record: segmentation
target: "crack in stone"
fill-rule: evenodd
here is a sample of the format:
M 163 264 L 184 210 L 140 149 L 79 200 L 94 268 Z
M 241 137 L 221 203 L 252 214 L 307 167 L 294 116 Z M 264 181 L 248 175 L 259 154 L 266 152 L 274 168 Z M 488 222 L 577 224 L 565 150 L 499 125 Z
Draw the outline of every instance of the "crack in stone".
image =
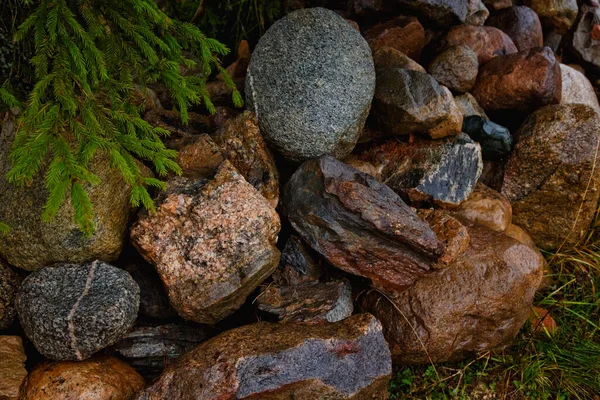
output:
M 69 335 L 71 340 L 71 345 L 73 349 L 78 360 L 82 360 L 83 358 L 77 343 L 77 339 L 75 335 L 75 326 L 73 320 L 73 318 L 83 298 L 88 294 L 95 272 L 97 266 L 100 261 L 96 260 L 92 264 L 90 268 L 84 289 L 80 296 L 74 304 L 67 318 L 69 331 Z

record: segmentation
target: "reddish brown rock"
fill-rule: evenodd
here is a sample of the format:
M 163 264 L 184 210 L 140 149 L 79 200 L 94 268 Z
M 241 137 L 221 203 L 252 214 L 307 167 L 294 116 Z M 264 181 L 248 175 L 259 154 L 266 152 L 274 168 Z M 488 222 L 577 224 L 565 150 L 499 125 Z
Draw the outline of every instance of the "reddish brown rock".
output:
M 23 346 L 22 339 L 17 336 L 0 336 L 0 358 L 3 362 L 0 362 L 0 399 L 5 400 L 17 400 L 20 386 L 27 375 L 25 367 L 26 357 Z
M 353 311 L 352 288 L 347 280 L 333 280 L 326 282 L 306 282 L 291 286 L 282 286 L 271 284 L 263 288 L 256 300 L 259 309 L 275 315 L 283 322 L 293 322 L 316 323 L 325 321 L 330 322 L 337 322 L 349 317 Z
M 422 209 L 417 211 L 418 216 L 429 224 L 439 240 L 445 245 L 445 249 L 444 254 L 438 259 L 438 263 L 433 267 L 444 267 L 451 263 L 467 249 L 470 242 L 470 237 L 467 229 L 464 225 L 444 211 L 439 209 Z
M 192 136 L 189 140 L 190 143 L 181 148 L 178 155 L 178 162 L 183 172 L 183 176 L 192 179 L 210 179 L 214 174 L 216 170 L 225 159 L 220 147 L 213 141 L 209 135 L 204 134 Z
M 252 186 L 256 188 L 269 202 L 273 207 L 277 206 L 279 198 L 279 174 L 272 154 L 268 148 L 260 132 L 256 116 L 250 112 L 246 112 L 226 122 L 223 128 L 216 133 L 212 139 L 221 147 L 223 154 Z
M 443 253 L 444 247 L 438 240 L 433 232 L 391 189 L 372 178 L 329 156 L 324 156 L 306 162 L 299 168 L 286 185 L 282 199 L 285 211 L 293 227 L 306 242 L 333 265 L 347 272 L 368 278 L 378 287 L 402 289 L 408 286 L 419 276 L 431 271 L 431 265 Z
M 479 182 L 473 192 L 466 201 L 463 202 L 452 214 L 456 216 L 472 223 L 483 225 L 493 230 L 500 232 L 506 231 L 511 223 L 512 219 L 512 208 L 510 203 L 505 196 Z
M 525 0 L 524 3 L 535 11 L 546 27 L 559 33 L 563 34 L 567 33 L 575 21 L 579 12 L 577 1 L 575 0 Z
M 467 46 L 462 45 L 458 46 L 451 46 L 434 58 L 428 69 L 430 74 L 441 84 L 447 87 L 454 92 L 462 93 L 470 91 L 475 83 L 477 77 L 479 66 L 477 59 L 477 55 Z
M 373 291 L 359 298 L 359 308 L 371 313 L 381 321 L 394 361 L 403 364 L 425 364 L 458 360 L 494 349 L 502 349 L 510 344 L 527 319 L 533 298 L 542 276 L 542 266 L 536 253 L 530 248 L 501 233 L 492 231 L 482 226 L 469 226 L 470 242 L 468 249 L 446 268 L 435 271 L 420 278 L 407 290 L 395 293 L 389 293 L 384 297 Z
M 16 310 L 14 302 L 16 294 L 21 284 L 22 278 L 17 273 L 12 270 L 10 266 L 0 259 L 0 330 L 6 329 L 11 326 L 16 315 Z
M 576 24 L 572 37 L 572 48 L 574 52 L 579 58 L 593 66 L 597 69 L 600 69 L 600 39 L 594 39 L 594 37 L 599 37 L 600 26 L 597 25 L 600 20 L 600 7 L 594 7 L 582 6 L 579 18 Z
M 400 16 L 386 22 L 378 24 L 366 31 L 364 35 L 371 48 L 374 52 L 379 49 L 385 47 L 392 47 L 402 52 L 412 59 L 418 61 L 424 46 L 426 45 L 424 28 L 415 17 L 410 17 Z
M 411 203 L 418 206 L 424 203 L 433 203 L 455 207 L 468 198 L 475 186 L 481 174 L 482 168 L 481 147 L 470 139 L 465 133 L 458 136 L 442 140 L 433 140 L 416 139 L 412 142 L 406 143 L 395 140 L 379 143 L 366 147 L 358 154 L 358 158 L 371 162 L 381 173 L 382 182 L 387 185 L 404 198 L 410 199 Z
M 562 83 L 560 64 L 556 59 L 553 52 L 548 48 L 538 48 L 510 55 L 496 57 L 481 67 L 479 73 L 475 87 L 472 93 L 479 103 L 486 111 L 493 110 L 518 110 L 526 112 L 532 111 L 546 105 L 559 103 L 561 99 Z
M 373 105 L 373 114 L 381 127 L 388 136 L 403 135 L 418 133 L 426 134 L 435 139 L 458 135 L 461 131 L 463 119 L 462 114 L 454 102 L 452 95 L 448 89 L 438 84 L 432 76 L 417 71 L 400 69 L 379 69 L 377 73 L 377 82 Z
M 517 48 L 509 36 L 497 28 L 488 26 L 482 26 L 460 25 L 450 29 L 443 42 L 446 47 L 462 45 L 469 47 L 476 53 L 479 64 L 482 65 L 496 56 L 517 53 Z
M 161 193 L 157 201 L 157 212 L 153 214 L 142 214 L 131 230 L 131 240 L 146 260 L 156 267 L 168 293 L 172 305 L 182 317 L 201 323 L 214 324 L 239 308 L 251 292 L 276 269 L 279 259 L 279 252 L 274 245 L 280 228 L 279 218 L 273 207 L 239 173 L 229 162 L 225 161 L 218 169 L 214 178 L 210 181 L 176 178 L 169 181 L 167 190 Z
M 53 400 L 92 399 L 131 400 L 144 388 L 144 380 L 133 368 L 114 357 L 103 356 L 80 362 L 64 362 L 44 363 L 37 366 L 29 375 L 23 384 L 19 396 L 19 400 Z
M 491 10 L 499 10 L 510 7 L 513 5 L 512 0 L 483 0 L 484 4 Z
M 595 109 L 585 105 L 571 105 L 546 106 L 529 116 L 517 133 L 518 142 L 506 166 L 502 191 L 511 202 L 513 210 L 513 222 L 527 230 L 540 248 L 548 250 L 557 249 L 565 240 L 570 246 L 585 237 L 594 218 L 600 196 L 600 170 L 596 164 L 597 152 L 600 145 L 600 116 Z
M 419 64 L 400 51 L 392 47 L 382 47 L 375 51 L 373 55 L 376 70 L 377 69 L 391 69 L 398 68 L 418 71 L 424 73 L 426 73 L 425 69 Z
M 506 33 L 512 40 L 519 51 L 529 50 L 530 49 L 543 46 L 544 42 L 542 27 L 539 17 L 531 8 L 524 6 L 514 6 L 502 10 L 487 20 L 487 25 L 495 27 Z
M 323 323 L 315 325 L 297 324 L 273 324 L 262 322 L 228 331 L 200 345 L 184 356 L 175 364 L 168 367 L 163 375 L 143 392 L 139 400 L 179 399 L 183 400 L 202 399 L 211 400 L 258 399 L 265 400 L 288 399 L 316 400 L 325 399 L 337 400 L 348 399 L 387 399 L 387 385 L 392 373 L 390 354 L 378 321 L 368 314 L 359 314 L 337 323 Z
M 561 104 L 584 104 L 594 108 L 600 112 L 600 105 L 597 96 L 591 83 L 586 77 L 584 73 L 564 64 L 560 64 L 562 79 L 562 85 Z

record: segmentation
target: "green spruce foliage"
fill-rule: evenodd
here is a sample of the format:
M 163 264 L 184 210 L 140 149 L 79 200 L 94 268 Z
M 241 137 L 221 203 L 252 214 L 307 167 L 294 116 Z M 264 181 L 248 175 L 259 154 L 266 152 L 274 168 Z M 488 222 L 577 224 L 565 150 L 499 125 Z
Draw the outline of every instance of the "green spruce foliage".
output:
M 25 5 L 29 5 L 31 12 L 15 33 L 15 42 L 20 43 L 30 41 L 34 47 L 34 54 L 30 61 L 34 69 L 34 85 L 22 110 L 18 130 L 11 153 L 12 168 L 6 178 L 15 185 L 28 185 L 43 168 L 48 195 L 48 200 L 43 211 L 43 221 L 54 217 L 66 196 L 70 196 L 75 212 L 75 218 L 82 231 L 89 235 L 93 233 L 93 208 L 85 187 L 102 183 L 97 175 L 87 167 L 98 151 L 110 157 L 111 166 L 118 169 L 127 183 L 132 187 L 131 205 L 155 209 L 147 187 L 164 188 L 163 180 L 144 175 L 140 161 L 150 164 L 160 179 L 170 172 L 181 173 L 175 160 L 176 152 L 166 148 L 161 139 L 169 134 L 166 130 L 152 126 L 141 118 L 141 107 L 136 99 L 146 85 L 157 82 L 166 85 L 185 124 L 188 119 L 188 109 L 195 104 L 204 104 L 208 110 L 215 111 L 204 84 L 213 71 L 221 71 L 233 93 L 234 103 L 242 104 L 241 96 L 219 62 L 219 56 L 227 55 L 228 49 L 216 40 L 208 38 L 196 27 L 170 18 L 158 8 L 153 0 L 19 0 Z M 11 107 L 20 106 L 19 102 L 4 85 L 0 87 L 0 100 Z M 188 76 L 182 74 L 182 68 L 200 71 Z M 6 226 L 0 224 L 0 231 L 6 231 Z

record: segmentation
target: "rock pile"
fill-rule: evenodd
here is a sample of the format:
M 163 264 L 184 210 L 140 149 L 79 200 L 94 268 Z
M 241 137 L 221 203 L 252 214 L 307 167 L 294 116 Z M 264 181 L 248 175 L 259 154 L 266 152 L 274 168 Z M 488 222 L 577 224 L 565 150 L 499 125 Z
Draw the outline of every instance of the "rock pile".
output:
M 46 197 L 41 176 L 27 188 L 15 188 L 0 179 L 0 219 L 16 229 L 0 240 L 0 347 L 0 398 L 19 399 L 330 399 L 385 399 L 393 365 L 454 361 L 509 346 L 531 314 L 533 298 L 541 283 L 546 262 L 540 251 L 572 246 L 587 237 L 600 200 L 600 106 L 589 74 L 600 70 L 594 18 L 600 18 L 600 9 L 571 0 L 512 2 L 508 0 L 378 0 L 322 3 L 347 9 L 302 8 L 280 19 L 264 35 L 251 54 L 248 43 L 241 44 L 237 61 L 227 69 L 245 89 L 248 110 L 240 112 L 220 104 L 215 116 L 192 114 L 189 127 L 176 125 L 177 112 L 154 108 L 144 118 L 174 133 L 166 145 L 178 150 L 182 176 L 170 176 L 165 189 L 155 195 L 156 212 L 140 211 L 133 219 L 127 201 L 129 188 L 115 176 L 106 159 L 92 160 L 107 185 L 92 189 L 99 227 L 91 239 L 78 232 L 66 207 L 49 226 L 41 223 L 38 212 Z M 0 174 L 9 166 L 8 149 L 15 132 L 15 116 L 5 116 L 0 137 Z M 223 86 L 222 77 L 209 84 L 211 93 Z

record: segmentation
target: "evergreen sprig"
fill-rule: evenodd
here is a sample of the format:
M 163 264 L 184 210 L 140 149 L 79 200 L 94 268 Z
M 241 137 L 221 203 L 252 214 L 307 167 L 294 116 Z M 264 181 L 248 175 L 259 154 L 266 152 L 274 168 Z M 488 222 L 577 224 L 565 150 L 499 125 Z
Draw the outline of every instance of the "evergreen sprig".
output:
M 44 166 L 46 187 L 49 193 L 43 214 L 43 221 L 53 219 L 67 195 L 71 197 L 76 223 L 88 236 L 94 232 L 94 210 L 85 187 L 101 183 L 99 177 L 88 168 L 97 151 L 108 155 L 112 167 L 120 171 L 126 183 L 132 187 L 130 202 L 133 207 L 142 206 L 154 211 L 154 205 L 146 187 L 165 188 L 162 180 L 145 175 L 139 161 L 150 162 L 159 178 L 165 178 L 169 172 L 181 173 L 175 160 L 176 152 L 165 147 L 162 138 L 168 135 L 168 131 L 152 126 L 141 117 L 142 108 L 136 101 L 140 90 L 150 83 L 161 82 L 168 88 L 184 124 L 188 122 L 188 108 L 194 104 L 204 104 L 210 112 L 215 110 L 204 84 L 213 70 L 222 72 L 233 94 L 234 102 L 241 105 L 242 99 L 233 82 L 224 71 L 218 57 L 227 54 L 229 50 L 216 40 L 208 38 L 195 26 L 172 19 L 162 12 L 152 0 L 40 0 L 14 35 L 17 42 L 32 40 L 36 52 L 30 61 L 35 71 L 35 83 L 22 113 L 10 157 L 12 167 L 7 176 L 10 183 L 27 186 Z M 0 87 L 0 100 L 12 107 L 20 105 L 6 87 Z M 182 74 L 182 67 L 200 72 L 188 75 Z

